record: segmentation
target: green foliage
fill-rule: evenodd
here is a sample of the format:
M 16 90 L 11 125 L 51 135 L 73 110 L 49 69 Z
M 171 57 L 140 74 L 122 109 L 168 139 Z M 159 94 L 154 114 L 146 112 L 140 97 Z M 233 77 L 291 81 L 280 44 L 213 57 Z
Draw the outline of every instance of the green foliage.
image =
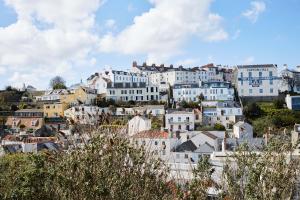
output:
M 56 76 L 50 80 L 50 86 L 54 89 L 66 89 L 66 84 L 65 80 L 61 77 L 60 76 Z
M 52 195 L 49 190 L 51 186 L 51 171 L 47 169 L 48 156 L 43 153 L 37 155 L 31 154 L 12 154 L 1 157 L 0 162 L 0 168 L 2 173 L 0 173 L 0 199 L 30 199 L 34 200 L 45 199 L 52 199 Z
M 188 186 L 189 194 L 188 198 L 186 198 L 192 200 L 203 199 L 207 199 L 207 194 L 209 187 L 213 187 L 217 188 L 218 187 L 216 183 L 212 180 L 212 173 L 214 172 L 214 168 L 212 166 L 209 162 L 209 158 L 206 156 L 202 156 L 198 162 L 197 169 L 196 167 L 193 171 L 194 179 L 192 180 Z
M 67 89 L 67 87 L 62 83 L 58 83 L 52 86 L 54 87 L 51 87 L 55 90 L 56 89 Z
M 214 125 L 214 129 L 218 131 L 224 131 L 227 129 L 221 124 L 217 123 Z
M 149 157 L 145 150 L 136 148 L 130 144 L 128 140 L 120 137 L 108 130 L 103 132 L 88 145 L 83 149 L 80 148 L 67 153 L 53 154 L 48 153 L 30 154 L 20 154 L 6 155 L 0 158 L 0 199 L 60 199 L 65 200 L 72 199 L 76 200 L 87 199 L 174 199 L 167 181 L 167 170 L 161 161 Z
M 262 111 L 259 105 L 258 105 L 254 102 L 249 102 L 251 103 L 247 103 L 244 107 L 244 110 L 243 111 L 244 115 L 248 118 L 252 118 L 250 119 L 255 118 L 261 116 L 262 112 Z
M 284 100 L 277 99 L 273 101 L 273 104 L 276 109 L 282 109 L 283 108 L 285 103 Z
M 184 100 L 180 102 L 180 106 L 183 108 L 198 108 L 199 107 L 199 103 L 197 102 L 187 102 Z
M 273 138 L 265 149 L 259 153 L 252 151 L 247 144 L 243 144 L 231 158 L 228 158 L 227 162 L 224 168 L 223 174 L 224 188 L 226 199 L 238 200 L 243 199 L 290 199 L 296 182 L 297 177 L 296 173 L 298 169 L 299 165 L 298 159 L 287 157 L 293 150 L 289 142 L 285 142 L 283 138 Z
M 152 117 L 151 120 L 151 129 L 156 130 L 160 130 L 161 128 L 162 126 L 163 128 L 163 120 L 158 117 Z

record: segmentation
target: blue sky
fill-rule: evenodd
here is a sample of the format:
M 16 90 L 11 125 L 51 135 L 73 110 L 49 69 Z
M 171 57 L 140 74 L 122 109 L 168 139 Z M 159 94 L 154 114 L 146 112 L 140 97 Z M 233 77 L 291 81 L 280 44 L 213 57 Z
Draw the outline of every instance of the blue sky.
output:
M 251 64 L 263 64 L 267 63 L 278 64 L 279 68 L 285 63 L 291 68 L 299 65 L 300 23 L 300 0 L 175 0 L 75 0 L 47 0 L 40 1 L 34 0 L 21 1 L 15 0 L 0 0 L 0 88 L 10 85 L 19 86 L 23 83 L 30 84 L 41 89 L 47 88 L 50 78 L 56 75 L 60 75 L 64 77 L 69 85 L 86 79 L 90 74 L 108 67 L 125 70 L 130 68 L 133 61 L 162 64 L 160 63 L 189 66 L 200 66 L 211 62 L 224 65 Z

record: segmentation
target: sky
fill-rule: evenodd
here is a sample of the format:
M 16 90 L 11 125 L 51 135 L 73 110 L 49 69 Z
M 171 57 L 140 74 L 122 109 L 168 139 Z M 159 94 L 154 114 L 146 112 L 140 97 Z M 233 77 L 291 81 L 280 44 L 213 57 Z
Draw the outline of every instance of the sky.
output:
M 17 87 L 30 84 L 39 89 L 47 89 L 51 78 L 57 75 L 64 77 L 68 86 L 85 80 L 93 73 L 98 72 L 108 67 L 120 70 L 130 70 L 133 60 L 140 64 L 144 62 L 177 66 L 182 65 L 188 67 L 199 66 L 211 63 L 232 66 L 240 64 L 277 64 L 280 70 L 285 63 L 291 68 L 298 67 L 300 55 L 299 47 L 300 43 L 300 0 L 75 0 L 0 0 L 0 88 L 10 85 Z

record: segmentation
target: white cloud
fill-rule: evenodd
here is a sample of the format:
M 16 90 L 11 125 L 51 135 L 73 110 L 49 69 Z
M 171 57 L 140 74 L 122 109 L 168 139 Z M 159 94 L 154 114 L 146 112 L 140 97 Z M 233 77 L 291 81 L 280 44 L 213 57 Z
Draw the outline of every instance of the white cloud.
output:
M 0 67 L 0 75 L 4 75 L 6 73 L 6 69 L 4 67 Z
M 108 19 L 107 21 L 106 19 L 105 26 L 106 28 L 111 29 L 115 29 L 116 27 L 116 21 L 113 19 Z
M 265 11 L 266 10 L 266 6 L 265 2 L 261 1 L 252 1 L 251 4 L 251 8 L 242 13 L 243 16 L 249 19 L 252 23 L 256 23 L 256 22 L 258 19 L 259 15 Z
M 14 0 L 5 0 L 6 4 L 11 7 L 16 11 L 18 17 L 17 22 L 6 27 L 0 29 L 0 65 L 6 68 L 13 76 L 8 78 L 12 85 L 20 85 L 24 82 L 35 85 L 37 87 L 43 87 L 48 86 L 48 80 L 57 74 L 62 75 L 68 80 L 72 79 L 71 74 L 79 67 L 78 63 L 84 63 L 89 62 L 89 55 L 98 41 L 98 37 L 92 33 L 95 23 L 95 18 L 94 13 L 100 5 L 100 0 L 45 0 L 41 1 L 31 0 L 24 1 Z
M 248 64 L 253 64 L 255 60 L 256 59 L 252 56 L 248 56 L 250 57 L 244 58 L 246 59 L 242 62 L 247 65 Z
M 210 12 L 210 6 L 213 0 L 189 0 L 185 1 L 179 0 L 149 0 L 153 4 L 153 8 L 139 16 L 135 17 L 133 24 L 126 28 L 117 35 L 109 34 L 102 37 L 100 44 L 100 50 L 104 52 L 118 52 L 126 54 L 147 54 L 149 62 L 163 62 L 172 56 L 180 53 L 179 47 L 191 36 L 197 35 L 202 40 L 208 42 L 224 40 L 228 38 L 228 34 L 224 30 L 221 25 L 222 21 L 222 17 L 217 14 Z

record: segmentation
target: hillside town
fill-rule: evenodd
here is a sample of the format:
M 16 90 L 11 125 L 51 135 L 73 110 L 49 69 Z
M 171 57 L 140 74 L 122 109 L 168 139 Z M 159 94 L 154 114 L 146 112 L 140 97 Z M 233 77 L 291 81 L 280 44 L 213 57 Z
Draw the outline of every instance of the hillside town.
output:
M 91 140 L 91 131 L 105 127 L 116 129 L 134 144 L 140 147 L 144 147 L 156 157 L 166 162 L 170 169 L 170 176 L 183 183 L 192 179 L 194 170 L 200 158 L 207 157 L 216 167 L 215 176 L 216 182 L 227 157 L 231 155 L 240 145 L 247 143 L 253 151 L 261 151 L 274 134 L 293 135 L 290 140 L 297 144 L 300 131 L 298 123 L 300 124 L 300 69 L 289 69 L 286 65 L 281 72 L 278 66 L 273 64 L 251 65 L 239 65 L 231 67 L 211 64 L 199 67 L 187 68 L 180 66 L 150 65 L 133 62 L 130 72 L 111 69 L 105 69 L 90 75 L 86 80 L 67 88 L 61 77 L 54 77 L 55 82 L 51 89 L 44 91 L 40 91 L 29 85 L 19 89 L 8 87 L 0 92 L 1 108 L 0 115 L 1 155 L 20 152 L 27 153 L 35 153 L 45 150 L 60 152 L 83 146 Z M 275 113 L 270 120 L 268 114 L 269 110 Z M 299 156 L 298 149 L 294 149 L 294 155 Z M 212 194 L 217 192 L 212 190 Z

